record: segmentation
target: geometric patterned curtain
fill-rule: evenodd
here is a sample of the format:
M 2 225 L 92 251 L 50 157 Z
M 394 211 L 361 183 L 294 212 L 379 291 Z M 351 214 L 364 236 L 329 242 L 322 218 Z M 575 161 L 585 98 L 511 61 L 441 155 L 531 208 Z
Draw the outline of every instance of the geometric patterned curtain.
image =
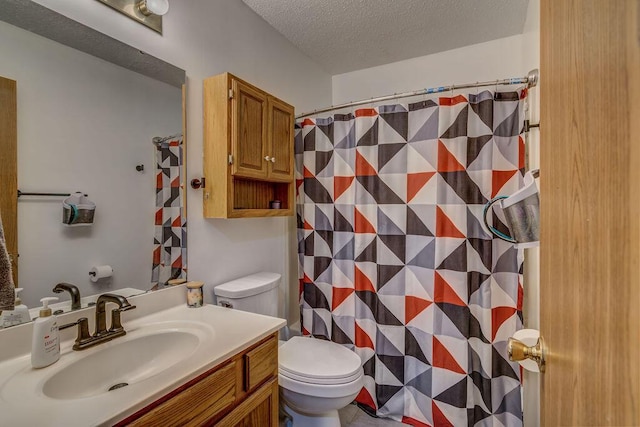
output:
M 167 138 L 154 138 L 154 144 L 157 150 L 156 157 L 156 200 L 155 229 L 152 274 L 151 282 L 155 288 L 171 279 L 186 278 L 187 267 L 186 263 L 187 257 L 187 220 L 184 212 L 183 199 L 183 179 L 182 175 L 183 163 L 183 139 L 182 134 Z
M 491 92 L 435 98 L 406 105 L 395 104 L 357 110 L 352 114 L 339 114 L 326 118 L 306 119 L 296 125 L 297 202 L 302 332 L 339 343 L 360 355 L 365 373 L 365 385 L 356 400 L 374 414 L 417 426 L 522 426 L 520 366 L 507 360 L 506 340 L 522 326 L 522 275 L 523 251 L 487 233 L 481 224 L 484 204 L 497 195 L 509 195 L 523 186 L 524 162 L 524 101 L 527 89 L 507 92 Z M 508 229 L 494 213 L 493 227 L 508 234 Z

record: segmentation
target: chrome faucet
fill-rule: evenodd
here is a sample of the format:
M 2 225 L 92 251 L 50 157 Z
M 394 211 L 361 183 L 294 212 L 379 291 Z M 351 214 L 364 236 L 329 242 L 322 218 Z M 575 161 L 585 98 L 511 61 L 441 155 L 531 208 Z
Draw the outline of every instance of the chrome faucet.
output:
M 57 284 L 53 289 L 53 293 L 60 293 L 66 291 L 70 293 L 71 297 L 71 310 L 76 310 L 81 308 L 81 299 L 79 290 L 74 284 L 66 283 L 62 282 Z
M 84 317 L 75 322 L 63 325 L 58 328 L 61 330 L 78 325 L 78 334 L 72 350 L 82 350 L 111 340 L 120 336 L 124 336 L 126 332 L 122 326 L 121 321 L 120 312 L 127 311 L 137 307 L 130 304 L 126 298 L 119 295 L 107 293 L 99 296 L 96 303 L 95 322 L 95 331 L 93 335 L 89 335 L 88 319 Z M 112 310 L 111 326 L 107 331 L 106 322 L 106 312 L 105 307 L 108 302 L 118 304 L 118 308 Z

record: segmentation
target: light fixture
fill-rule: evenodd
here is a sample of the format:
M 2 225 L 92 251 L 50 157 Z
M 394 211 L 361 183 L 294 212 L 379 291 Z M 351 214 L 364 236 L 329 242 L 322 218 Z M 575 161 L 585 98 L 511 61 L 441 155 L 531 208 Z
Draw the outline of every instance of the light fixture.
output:
M 169 9 L 169 5 L 168 0 L 140 0 L 138 4 L 138 8 L 145 16 L 154 15 L 162 16 L 166 14 Z
M 169 0 L 96 0 L 107 5 L 134 20 L 162 34 L 162 16 L 168 12 L 169 8 Z

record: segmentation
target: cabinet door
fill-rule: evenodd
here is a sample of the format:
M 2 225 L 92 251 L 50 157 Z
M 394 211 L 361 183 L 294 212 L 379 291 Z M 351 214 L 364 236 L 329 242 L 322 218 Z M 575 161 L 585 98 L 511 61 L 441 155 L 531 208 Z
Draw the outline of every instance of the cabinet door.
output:
M 231 110 L 232 132 L 232 153 L 233 157 L 232 170 L 232 175 L 250 178 L 267 179 L 269 161 L 265 160 L 267 148 L 267 96 L 262 92 L 256 90 L 236 80 L 232 80 L 232 106 Z
M 278 404 L 279 392 L 277 380 L 274 378 L 249 396 L 244 402 L 239 405 L 230 413 L 219 422 L 216 427 L 278 427 Z
M 293 145 L 294 110 L 291 106 L 269 96 L 268 108 L 269 106 L 269 130 L 270 152 L 266 155 L 270 157 L 269 166 L 269 178 L 273 180 L 284 181 L 289 181 L 293 180 L 293 156 L 294 152 Z

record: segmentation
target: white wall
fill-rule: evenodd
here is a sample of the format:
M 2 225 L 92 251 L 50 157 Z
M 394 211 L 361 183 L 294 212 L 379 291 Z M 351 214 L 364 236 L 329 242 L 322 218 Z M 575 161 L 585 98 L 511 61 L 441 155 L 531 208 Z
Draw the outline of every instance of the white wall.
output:
M 538 68 L 539 58 L 537 46 L 538 42 L 536 35 L 532 32 L 460 48 L 444 52 L 333 76 L 333 105 L 381 96 L 439 86 L 526 76 L 529 70 Z
M 164 36 L 156 33 L 96 1 L 58 0 L 36 0 L 41 4 L 106 34 L 187 70 L 187 129 L 188 179 L 202 175 L 202 78 L 227 71 L 231 72 L 294 105 L 298 111 L 316 108 L 331 103 L 331 77 L 277 32 L 239 0 L 212 0 L 172 1 L 169 14 L 164 17 Z M 296 247 L 289 244 L 291 219 L 280 218 L 219 220 L 205 220 L 202 216 L 202 191 L 188 189 L 188 222 L 189 278 L 216 284 L 247 274 L 259 271 L 273 271 L 283 274 L 286 283 L 281 286 L 283 301 L 290 288 L 297 293 L 297 277 L 295 277 Z M 284 315 L 297 320 L 298 306 L 290 307 Z
M 97 205 L 94 225 L 90 227 L 65 227 L 62 223 L 62 197 L 21 197 L 18 204 L 19 285 L 24 288 L 22 299 L 31 308 L 40 306 L 39 297 L 54 295 L 51 290 L 58 281 L 76 284 L 84 296 L 126 287 L 149 288 L 154 229 L 155 184 L 153 136 L 166 136 L 182 132 L 181 90 L 106 62 L 0 21 L 0 48 L 0 75 L 17 81 L 18 129 L 18 187 L 24 192 L 86 192 Z M 114 277 L 95 284 L 90 281 L 88 273 L 92 265 L 111 264 L 115 271 Z M 135 171 L 136 164 L 144 164 L 147 170 L 143 173 Z

